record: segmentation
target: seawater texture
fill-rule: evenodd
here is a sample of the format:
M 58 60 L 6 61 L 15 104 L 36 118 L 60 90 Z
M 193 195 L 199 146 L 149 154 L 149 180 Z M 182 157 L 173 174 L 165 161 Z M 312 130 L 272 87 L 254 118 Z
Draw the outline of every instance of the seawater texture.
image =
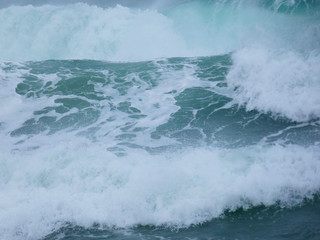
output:
M 252 239 L 320 239 L 320 234 L 320 36 L 320 3 L 316 1 L 122 1 L 117 5 L 117 1 L 55 2 L 21 1 L 14 2 L 4 1 L 0 8 L 0 239 Z

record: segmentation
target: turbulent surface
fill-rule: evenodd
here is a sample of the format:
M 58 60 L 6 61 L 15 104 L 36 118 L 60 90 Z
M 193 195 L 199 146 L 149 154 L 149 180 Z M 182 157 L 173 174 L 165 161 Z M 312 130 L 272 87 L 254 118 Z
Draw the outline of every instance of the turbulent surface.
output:
M 112 2 L 78 2 L 67 5 L 57 2 L 42 6 L 39 2 L 17 1 L 16 7 L 4 2 L 0 12 L 0 140 L 0 238 L 9 239 L 161 239 L 318 239 L 320 235 L 319 191 L 320 187 L 320 11 L 318 1 L 210 1 L 134 2 L 123 1 L 117 6 Z

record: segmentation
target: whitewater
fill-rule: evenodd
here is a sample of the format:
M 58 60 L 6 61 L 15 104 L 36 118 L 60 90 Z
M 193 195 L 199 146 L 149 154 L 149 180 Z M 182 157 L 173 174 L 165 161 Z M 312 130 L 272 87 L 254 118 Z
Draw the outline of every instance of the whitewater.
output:
M 0 239 L 267 239 L 320 239 L 320 2 L 316 0 L 255 0 L 245 1 L 239 0 L 111 1 L 49 1 L 25 0 L 9 1 L 3 0 L 0 6 Z

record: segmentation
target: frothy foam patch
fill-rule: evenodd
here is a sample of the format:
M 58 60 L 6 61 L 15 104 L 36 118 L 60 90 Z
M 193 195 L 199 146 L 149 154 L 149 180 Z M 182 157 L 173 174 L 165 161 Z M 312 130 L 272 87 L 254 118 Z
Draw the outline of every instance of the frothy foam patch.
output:
M 309 198 L 320 189 L 319 173 L 320 169 L 320 161 L 319 148 L 316 146 L 305 148 L 293 145 L 285 147 L 277 146 L 258 146 L 230 150 L 220 149 L 207 150 L 203 149 L 193 150 L 166 156 L 152 156 L 141 151 L 132 150 L 128 156 L 119 158 L 105 151 L 103 146 L 78 141 L 68 142 L 61 141 L 59 146 L 36 150 L 31 153 L 1 153 L 0 184 L 1 193 L 0 206 L 0 236 L 7 239 L 35 239 L 43 236 L 65 222 L 69 222 L 88 227 L 95 223 L 111 227 L 130 227 L 141 224 L 176 226 L 187 226 L 209 220 L 222 214 L 224 210 L 263 204 L 268 206 L 280 202 L 286 206 L 292 206 L 301 202 L 303 198 Z
M 113 147 L 118 143 L 128 142 L 120 136 L 131 135 L 135 139 L 134 144 L 146 147 L 156 147 L 175 143 L 175 140 L 164 137 L 160 139 L 154 139 L 150 137 L 157 127 L 169 121 L 171 115 L 179 109 L 174 98 L 186 89 L 203 85 L 203 83 L 195 74 L 197 66 L 191 63 L 175 64 L 164 59 L 147 63 L 151 70 L 147 68 L 139 68 L 139 63 L 132 65 L 113 64 L 101 62 L 102 67 L 97 69 L 90 69 L 90 65 L 95 62 L 87 62 L 88 69 L 81 71 L 77 71 L 73 69 L 57 70 L 57 72 L 37 73 L 38 69 L 32 67 L 33 63 L 23 65 L 10 63 L 3 63 L 2 74 L 3 81 L 0 82 L 0 100 L 6 103 L 1 113 L 1 130 L 0 134 L 4 144 L 0 144 L 0 149 L 28 148 L 32 147 L 52 144 L 52 134 L 58 134 L 66 136 L 79 134 L 86 137 L 94 136 L 109 147 Z M 76 92 L 78 86 L 65 84 L 84 77 L 89 71 L 91 75 L 99 74 L 101 81 L 82 83 L 81 93 Z M 64 106 L 62 100 L 72 100 L 85 102 L 84 107 L 79 107 L 75 104 L 70 104 L 65 112 L 61 112 L 56 108 Z M 97 116 L 91 122 L 90 115 L 81 118 L 81 112 L 87 109 L 92 109 Z M 19 92 L 19 85 L 25 85 L 36 83 L 34 88 L 29 86 L 23 93 Z M 43 118 L 52 118 L 56 124 L 40 123 Z M 121 76 L 120 71 L 130 67 L 135 69 Z M 65 61 L 62 65 L 68 65 L 71 61 Z M 63 88 L 58 88 L 63 84 L 68 85 Z M 71 121 L 59 121 L 67 118 Z M 51 62 L 52 66 L 59 62 Z M 27 124 L 34 121 L 35 125 Z M 97 98 L 90 98 L 93 94 Z M 114 70 L 117 66 L 121 69 Z M 82 92 L 88 94 L 83 96 Z
M 311 119 L 320 117 L 320 67 L 320 55 L 312 53 L 305 56 L 294 51 L 286 52 L 281 52 L 259 47 L 255 48 L 249 48 L 236 52 L 233 56 L 234 64 L 231 70 L 227 76 L 227 80 L 230 88 L 234 89 L 234 99 L 240 104 L 245 104 L 248 110 L 256 109 L 263 112 L 271 112 L 288 118 L 295 121 L 307 121 Z

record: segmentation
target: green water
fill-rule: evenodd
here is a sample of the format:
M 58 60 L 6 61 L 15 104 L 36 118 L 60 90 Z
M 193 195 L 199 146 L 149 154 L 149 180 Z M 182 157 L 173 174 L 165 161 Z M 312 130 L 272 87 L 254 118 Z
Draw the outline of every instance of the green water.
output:
M 268 208 L 262 206 L 252 208 L 248 210 L 239 209 L 234 212 L 226 212 L 219 218 L 209 222 L 187 228 L 177 229 L 170 227 L 137 226 L 132 229 L 127 230 L 115 229 L 106 229 L 102 226 L 95 226 L 89 229 L 75 226 L 68 224 L 42 239 L 137 239 L 211 239 L 216 240 L 220 239 L 231 240 L 237 239 L 241 240 L 250 239 L 262 240 L 285 239 L 318 239 L 320 231 L 319 223 L 320 219 L 320 214 L 319 200 L 316 200 L 307 202 L 300 206 L 289 209 L 282 208 L 275 206 Z
M 26 240 L 81 239 L 197 239 L 230 240 L 320 240 L 320 68 L 319 1 L 182 1 L 119 1 L 123 6 L 105 1 L 74 1 L 67 5 L 61 2 L 46 1 L 47 6 L 35 1 L 20 1 L 14 6 L 6 0 L 0 6 L 0 239 Z

